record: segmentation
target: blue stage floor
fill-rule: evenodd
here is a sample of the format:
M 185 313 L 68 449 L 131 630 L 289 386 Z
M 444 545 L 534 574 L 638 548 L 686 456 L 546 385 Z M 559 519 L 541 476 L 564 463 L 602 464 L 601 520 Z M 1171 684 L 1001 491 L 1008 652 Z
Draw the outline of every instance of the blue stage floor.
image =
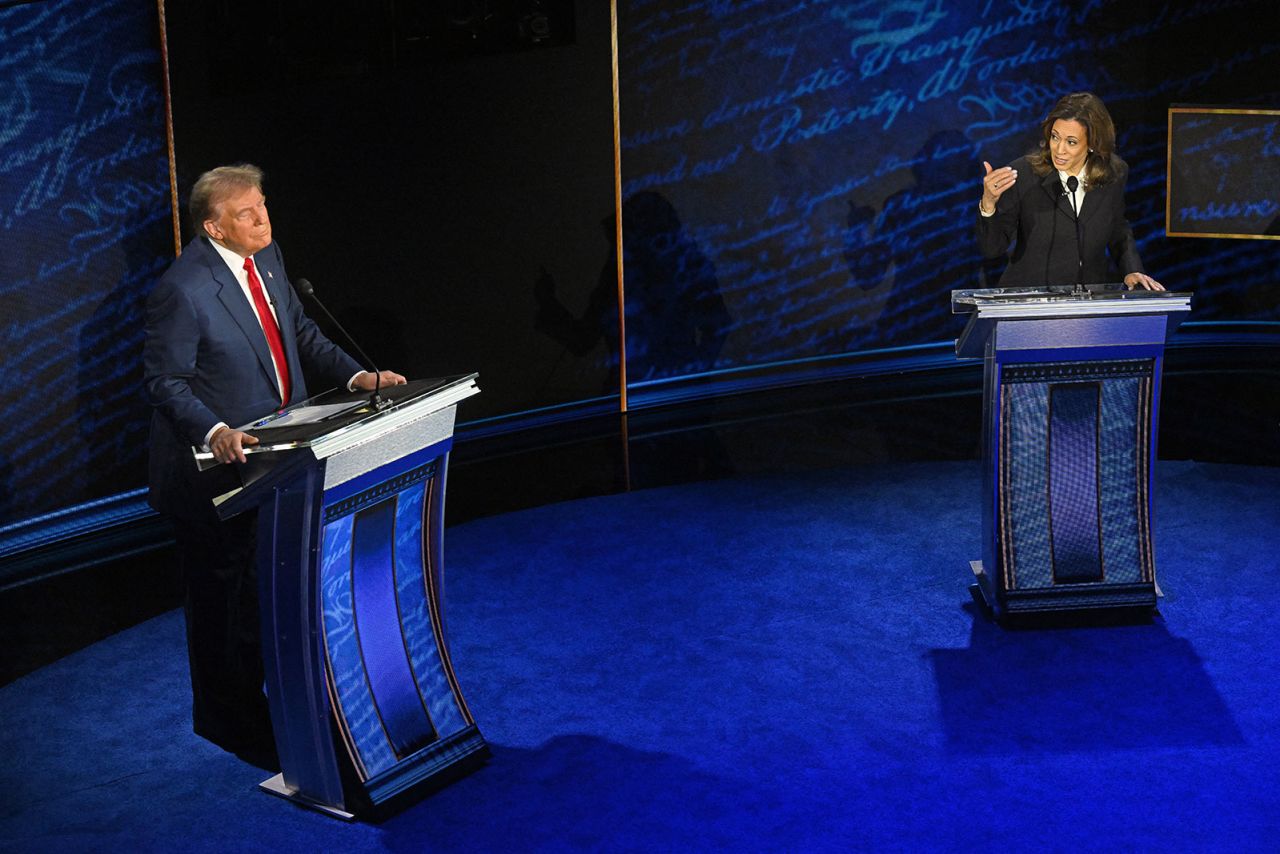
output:
M 0 750 L 5 797 L 0 808 L 0 851 L 685 851 L 689 850 L 1066 851 L 1274 851 L 1280 848 L 1280 582 L 1280 469 L 1173 462 L 1157 465 L 1154 516 L 1158 574 L 1165 596 L 1151 624 L 1108 628 L 1007 631 L 982 620 L 970 602 L 968 561 L 980 555 L 979 473 L 976 462 L 877 465 L 717 480 L 565 502 L 467 522 L 446 532 L 447 617 L 461 686 L 494 754 L 488 765 L 379 825 L 344 824 L 257 792 L 263 773 L 190 734 L 182 614 L 172 611 L 0 687 Z

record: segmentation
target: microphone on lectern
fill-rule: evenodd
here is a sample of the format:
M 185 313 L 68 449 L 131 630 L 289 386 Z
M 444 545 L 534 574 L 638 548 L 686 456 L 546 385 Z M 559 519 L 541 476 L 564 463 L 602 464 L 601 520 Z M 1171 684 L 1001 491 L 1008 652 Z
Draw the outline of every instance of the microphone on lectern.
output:
M 1072 212 L 1075 225 L 1077 253 L 1078 257 L 1076 292 L 1083 291 L 1083 258 L 1079 214 L 1079 210 L 1076 201 L 1076 192 L 1079 187 L 1079 182 L 1076 176 L 1068 176 L 1066 186 L 1071 195 Z
M 298 278 L 294 283 L 295 289 L 304 296 L 310 297 L 371 368 L 375 378 L 375 387 L 369 401 L 376 409 L 381 410 L 390 405 L 391 401 L 383 398 L 380 394 L 380 372 L 371 358 L 367 355 L 356 341 L 328 310 L 316 294 L 312 284 L 307 278 Z

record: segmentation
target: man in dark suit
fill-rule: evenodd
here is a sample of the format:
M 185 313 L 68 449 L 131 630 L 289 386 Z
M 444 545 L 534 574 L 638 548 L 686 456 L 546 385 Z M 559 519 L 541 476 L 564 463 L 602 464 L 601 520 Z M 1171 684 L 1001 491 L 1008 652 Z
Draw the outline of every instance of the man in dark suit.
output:
M 273 766 L 274 746 L 263 686 L 255 561 L 256 517 L 250 512 L 221 523 L 214 514 L 211 499 L 240 485 L 236 462 L 245 462 L 244 448 L 259 441 L 238 427 L 307 397 L 303 367 L 328 385 L 373 390 L 377 378 L 325 337 L 305 313 L 288 280 L 278 245 L 274 243 L 258 167 L 243 165 L 216 168 L 198 178 L 190 197 L 190 212 L 197 234 L 158 282 L 146 305 L 145 387 L 152 407 L 149 502 L 172 520 L 185 587 L 184 603 L 193 698 L 194 732 L 258 765 Z M 207 446 L 222 465 L 203 473 L 196 469 L 191 446 Z M 382 385 L 405 383 L 402 375 L 382 371 Z

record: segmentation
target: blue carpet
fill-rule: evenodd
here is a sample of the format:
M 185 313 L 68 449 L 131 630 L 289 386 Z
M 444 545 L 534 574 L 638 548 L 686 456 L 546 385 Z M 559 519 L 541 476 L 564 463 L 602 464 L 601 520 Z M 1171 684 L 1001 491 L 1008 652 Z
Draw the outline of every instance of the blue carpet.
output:
M 979 480 L 975 463 L 852 468 L 701 483 L 547 506 L 452 527 L 446 537 L 448 616 L 455 662 L 467 699 L 494 752 L 488 765 L 379 825 L 342 824 L 255 791 L 263 774 L 190 734 L 182 618 L 177 611 L 133 628 L 0 689 L 3 851 L 262 851 L 787 850 L 979 851 L 1015 847 L 1040 851 L 1274 851 L 1280 849 L 1280 709 L 1276 660 L 1280 645 L 1280 580 L 1276 557 L 1280 470 L 1185 463 L 1159 464 L 1154 518 L 1162 615 L 1149 625 L 1008 632 L 983 621 L 968 602 L 969 560 L 980 555 Z

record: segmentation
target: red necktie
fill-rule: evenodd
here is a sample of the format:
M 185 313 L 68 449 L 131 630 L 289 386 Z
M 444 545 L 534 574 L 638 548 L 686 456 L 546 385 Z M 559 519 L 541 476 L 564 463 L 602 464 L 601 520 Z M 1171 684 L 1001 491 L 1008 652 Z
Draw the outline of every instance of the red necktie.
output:
M 255 270 L 252 258 L 245 258 L 244 266 L 248 279 L 248 284 L 254 305 L 268 344 L 280 383 L 281 403 L 287 405 L 291 393 L 289 373 L 279 328 L 267 302 L 261 282 Z

